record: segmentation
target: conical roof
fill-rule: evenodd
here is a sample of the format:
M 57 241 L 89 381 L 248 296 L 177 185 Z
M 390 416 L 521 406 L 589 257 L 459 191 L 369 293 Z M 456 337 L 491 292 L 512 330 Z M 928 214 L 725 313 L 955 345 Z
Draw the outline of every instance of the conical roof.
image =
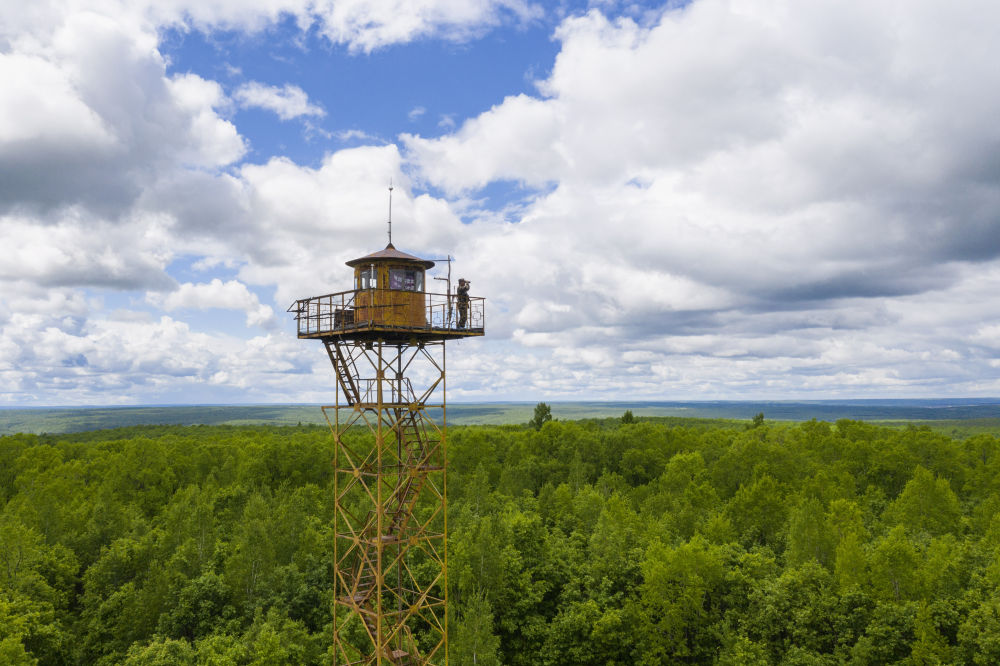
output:
M 345 262 L 347 266 L 353 267 L 364 264 L 371 263 L 382 263 L 387 261 L 418 264 L 427 270 L 435 265 L 433 261 L 422 259 L 398 250 L 390 242 L 384 249 L 368 255 Z

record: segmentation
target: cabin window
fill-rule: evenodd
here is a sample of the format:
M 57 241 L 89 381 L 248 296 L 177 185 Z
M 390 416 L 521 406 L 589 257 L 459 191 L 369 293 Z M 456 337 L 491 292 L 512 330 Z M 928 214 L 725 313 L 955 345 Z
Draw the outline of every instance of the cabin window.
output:
M 373 289 L 377 287 L 377 271 L 374 271 L 371 268 L 360 271 L 359 278 L 358 289 Z
M 390 269 L 389 274 L 389 289 L 412 291 L 423 291 L 423 271 L 402 269 Z

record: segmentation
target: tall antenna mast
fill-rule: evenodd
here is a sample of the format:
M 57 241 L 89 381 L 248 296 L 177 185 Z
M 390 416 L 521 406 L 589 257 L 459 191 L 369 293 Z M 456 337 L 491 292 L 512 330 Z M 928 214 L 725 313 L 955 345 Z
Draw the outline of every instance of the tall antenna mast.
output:
M 392 181 L 390 178 L 389 193 L 389 206 L 388 229 L 388 237 L 389 245 L 392 245 L 391 230 L 391 223 L 392 201 L 392 194 L 393 188 Z

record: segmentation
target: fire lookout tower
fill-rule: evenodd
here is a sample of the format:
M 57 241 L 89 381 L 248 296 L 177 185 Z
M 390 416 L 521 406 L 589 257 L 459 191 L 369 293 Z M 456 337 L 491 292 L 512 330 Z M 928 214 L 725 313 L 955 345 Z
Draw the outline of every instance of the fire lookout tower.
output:
M 347 262 L 354 270 L 354 289 L 298 300 L 288 309 L 295 314 L 299 338 L 321 340 L 336 372 L 336 403 L 322 408 L 335 440 L 335 500 L 334 665 L 410 666 L 447 663 L 446 374 L 445 344 L 449 340 L 484 335 L 484 298 L 428 293 L 424 275 L 435 263 L 401 252 L 392 245 L 391 240 L 385 249 Z

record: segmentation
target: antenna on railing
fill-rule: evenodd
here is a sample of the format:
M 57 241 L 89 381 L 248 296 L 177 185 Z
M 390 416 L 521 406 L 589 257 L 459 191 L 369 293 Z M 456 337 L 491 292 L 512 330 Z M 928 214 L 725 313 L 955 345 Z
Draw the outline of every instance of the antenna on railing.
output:
M 448 267 L 447 272 L 447 277 L 434 277 L 434 279 L 446 281 L 447 307 L 447 318 L 446 325 L 452 321 L 452 305 L 451 282 L 451 262 L 455 259 L 449 254 L 446 259 L 435 259 L 436 262 L 447 262 Z

